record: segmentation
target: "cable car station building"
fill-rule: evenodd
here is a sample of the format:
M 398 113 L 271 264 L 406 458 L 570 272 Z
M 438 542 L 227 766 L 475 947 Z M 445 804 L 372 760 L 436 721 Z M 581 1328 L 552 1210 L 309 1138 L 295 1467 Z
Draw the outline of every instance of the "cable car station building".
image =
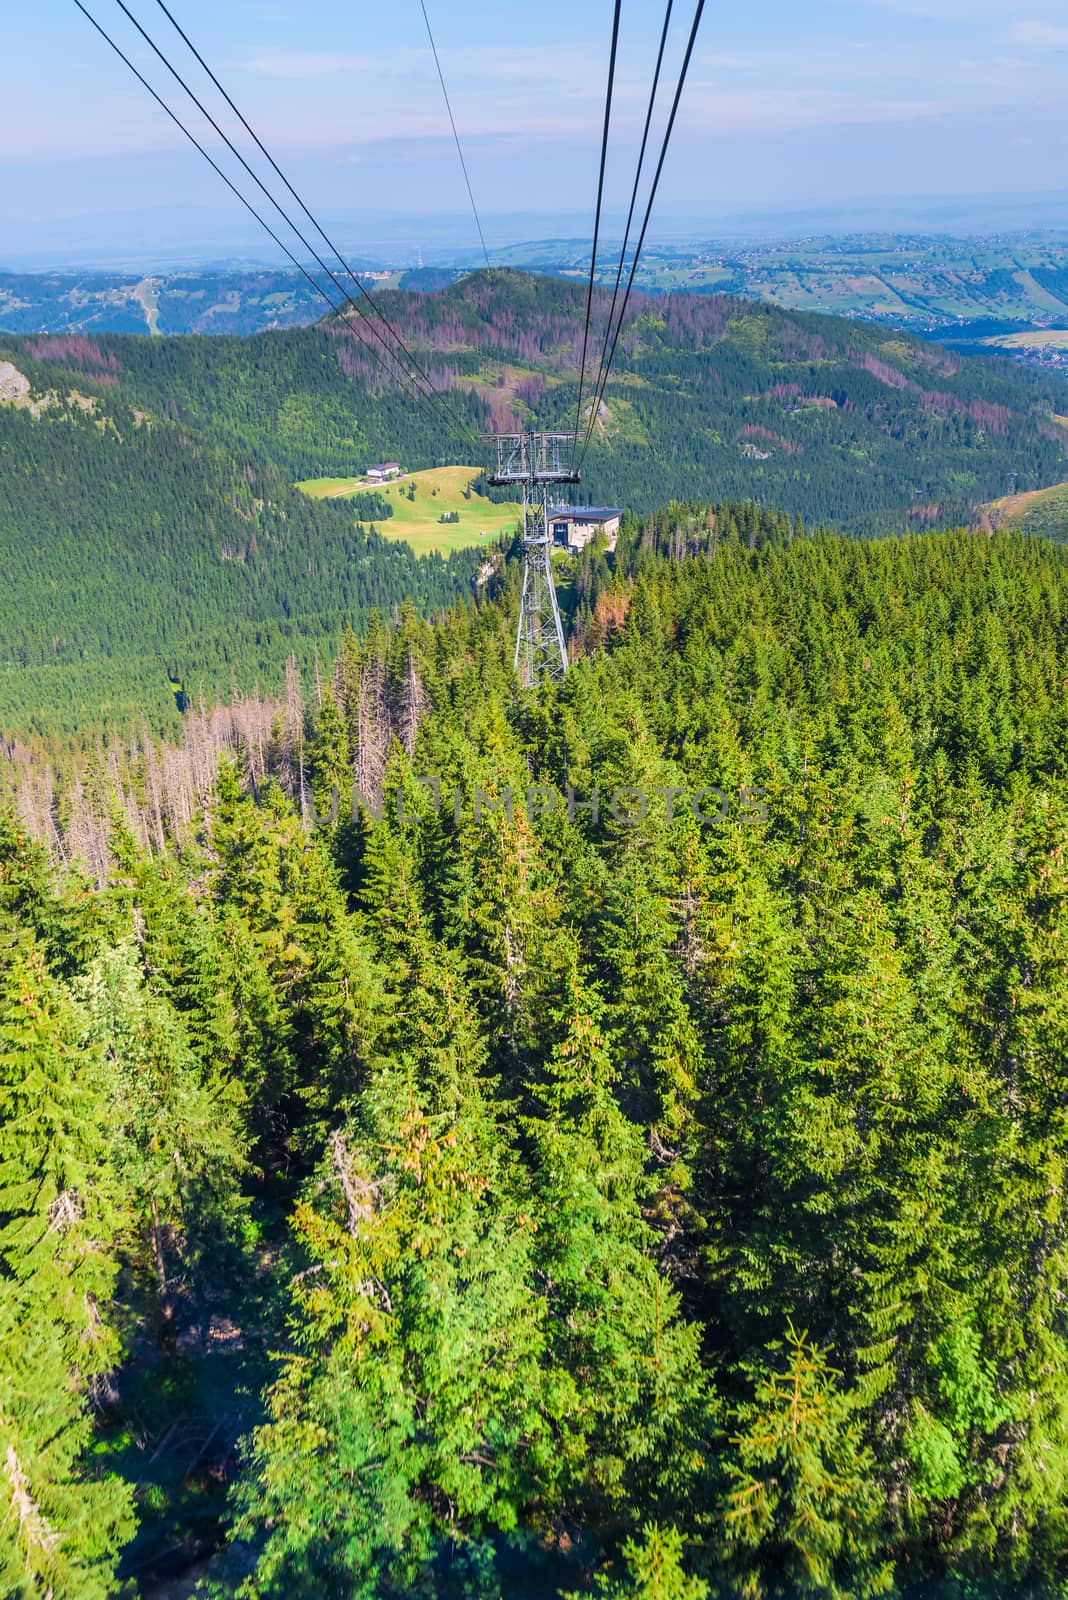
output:
M 549 506 L 548 513 L 550 536 L 554 544 L 564 547 L 571 551 L 580 551 L 600 532 L 605 533 L 609 550 L 615 550 L 622 512 L 618 508 L 595 507 Z

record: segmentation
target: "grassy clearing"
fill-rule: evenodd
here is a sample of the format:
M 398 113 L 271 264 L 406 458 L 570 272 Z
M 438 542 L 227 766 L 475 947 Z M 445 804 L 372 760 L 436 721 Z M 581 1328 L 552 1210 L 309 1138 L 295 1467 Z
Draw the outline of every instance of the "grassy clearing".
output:
M 997 527 L 1010 526 L 1060 541 L 1068 539 L 1068 483 L 1061 483 L 1041 490 L 1019 493 L 991 503 L 987 510 L 991 525 Z
M 1068 329 L 1044 329 L 994 337 L 984 342 L 993 346 L 1020 349 L 1064 349 L 1068 348 Z
M 465 492 L 481 470 L 475 467 L 451 466 L 407 474 L 387 485 L 370 485 L 365 478 L 325 478 L 303 481 L 296 486 L 314 499 L 345 498 L 370 489 L 388 498 L 393 507 L 393 517 L 375 524 L 382 536 L 409 543 L 417 553 L 442 552 L 493 544 L 502 532 L 511 532 L 520 518 L 520 508 L 516 503 L 495 504 L 473 493 L 465 499 Z M 458 522 L 441 523 L 442 514 L 457 512 Z M 409 497 L 409 487 L 414 486 L 414 499 Z

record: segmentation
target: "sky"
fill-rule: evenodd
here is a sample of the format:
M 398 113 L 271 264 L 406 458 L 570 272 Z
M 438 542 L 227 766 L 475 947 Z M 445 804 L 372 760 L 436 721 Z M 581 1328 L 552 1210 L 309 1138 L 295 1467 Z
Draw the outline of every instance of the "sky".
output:
M 733 216 L 833 206 L 866 210 L 931 196 L 1034 196 L 1068 188 L 1068 0 L 765 0 L 759 5 L 708 3 L 657 206 L 660 226 L 706 227 L 710 238 Z M 433 216 L 461 227 L 467 201 L 418 0 L 362 8 L 332 0 L 167 0 L 172 10 L 311 205 L 344 220 L 349 236 L 434 232 Z M 255 231 L 216 177 L 68 0 L 39 0 L 6 19 L 0 102 L 0 262 L 93 239 L 124 245 L 180 235 L 190 248 L 222 249 Z M 594 202 L 611 19 L 611 0 L 426 0 L 489 242 L 539 218 L 549 231 L 587 228 Z M 625 209 L 663 13 L 659 0 L 624 0 L 606 203 L 610 215 Z M 84 0 L 151 81 L 202 130 L 200 118 L 112 0 Z M 207 86 L 155 0 L 125 1 L 198 86 Z M 676 0 L 668 60 L 673 83 L 693 13 L 693 0 Z

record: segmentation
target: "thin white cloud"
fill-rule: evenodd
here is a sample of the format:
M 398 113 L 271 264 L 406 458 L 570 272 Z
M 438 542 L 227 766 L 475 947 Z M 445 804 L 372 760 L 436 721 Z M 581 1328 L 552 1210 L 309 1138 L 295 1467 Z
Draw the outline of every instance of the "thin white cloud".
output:
M 1068 46 L 1068 26 L 1055 25 L 1034 20 L 1018 22 L 1013 29 L 1013 38 L 1019 43 L 1060 47 Z
M 896 11 L 915 17 L 936 21 L 975 23 L 991 23 L 1007 27 L 1015 22 L 1020 7 L 1012 0 L 863 0 L 874 9 Z M 1064 14 L 1064 0 L 1028 0 L 1031 11 Z
M 684 122 L 691 132 L 754 134 L 784 132 L 822 126 L 909 122 L 944 114 L 949 108 L 942 100 L 863 96 L 828 89 L 770 88 L 725 92 L 708 83 L 694 83 L 684 112 Z
M 382 62 L 366 56 L 305 53 L 274 56 L 268 55 L 255 57 L 239 64 L 242 70 L 284 79 L 314 80 L 346 73 L 382 71 Z

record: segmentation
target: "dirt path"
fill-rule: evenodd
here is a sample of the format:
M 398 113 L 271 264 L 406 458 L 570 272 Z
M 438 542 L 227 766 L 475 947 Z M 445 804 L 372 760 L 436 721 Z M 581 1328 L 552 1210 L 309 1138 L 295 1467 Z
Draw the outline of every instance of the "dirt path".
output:
M 1052 495 L 1068 489 L 1068 481 L 1037 490 L 1018 493 L 989 503 L 979 508 L 979 514 L 983 524 L 989 530 L 995 529 L 1018 519 L 1031 507 Z
M 158 280 L 145 278 L 135 286 L 132 292 L 135 300 L 142 306 L 150 334 L 159 335 L 159 287 Z

